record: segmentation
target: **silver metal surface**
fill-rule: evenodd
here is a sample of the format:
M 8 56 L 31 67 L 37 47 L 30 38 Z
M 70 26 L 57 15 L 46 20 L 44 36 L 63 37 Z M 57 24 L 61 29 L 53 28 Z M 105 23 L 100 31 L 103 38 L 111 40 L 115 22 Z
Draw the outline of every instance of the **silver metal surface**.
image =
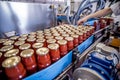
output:
M 14 2 L 0 1 L 0 39 L 1 37 L 5 37 L 4 34 L 4 33 L 12 31 L 16 31 L 19 34 L 29 33 L 30 32 L 42 29 L 52 27 L 56 25 L 56 11 L 53 7 L 51 8 L 50 9 L 51 4 L 46 4 L 34 3 L 30 3 Z
M 73 74 L 73 76 L 74 80 L 104 80 L 102 76 L 101 76 L 95 71 L 88 68 L 79 68 L 75 70 Z

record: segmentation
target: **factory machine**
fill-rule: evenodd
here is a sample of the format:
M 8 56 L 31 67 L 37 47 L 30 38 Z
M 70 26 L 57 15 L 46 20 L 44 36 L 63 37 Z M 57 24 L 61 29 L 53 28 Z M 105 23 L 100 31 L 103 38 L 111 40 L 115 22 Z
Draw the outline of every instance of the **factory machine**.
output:
M 118 25 L 113 23 L 113 19 L 109 18 L 101 18 L 94 21 L 94 24 L 87 23 L 83 25 L 76 26 L 76 21 L 78 18 L 77 16 L 78 14 L 69 20 L 68 24 L 57 25 L 57 21 L 56 10 L 53 5 L 49 4 L 30 3 L 8 2 L 1 1 L 0 4 L 0 11 L 2 12 L 0 16 L 0 72 L 0 80 L 18 80 L 22 79 L 25 80 L 118 80 L 119 75 L 118 74 L 119 70 L 115 66 L 119 64 L 120 54 L 119 45 L 119 41 L 118 39 L 118 43 L 114 42 L 114 37 L 117 38 L 119 37 L 119 33 L 116 33 L 116 28 L 118 28 Z M 81 10 L 78 11 L 80 14 L 82 9 L 84 10 L 88 9 L 88 13 L 90 10 L 91 12 L 90 5 L 89 5 L 84 8 L 80 8 Z M 102 4 L 100 8 L 97 7 L 98 10 L 103 7 L 104 2 L 101 0 L 101 4 Z M 83 2 L 85 2 L 88 4 L 87 0 Z M 92 3 L 94 2 L 93 0 Z

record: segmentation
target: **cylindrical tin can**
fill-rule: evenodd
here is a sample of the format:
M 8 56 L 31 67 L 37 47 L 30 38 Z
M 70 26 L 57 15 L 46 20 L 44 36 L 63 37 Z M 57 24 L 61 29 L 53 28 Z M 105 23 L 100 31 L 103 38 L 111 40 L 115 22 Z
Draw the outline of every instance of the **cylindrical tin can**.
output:
M 65 40 L 60 40 L 56 42 L 58 43 L 60 47 L 59 46 L 61 56 L 63 56 L 67 54 L 68 53 L 67 48 L 67 41 Z
M 53 63 L 54 62 L 55 62 L 60 59 L 60 54 L 59 45 L 55 43 L 51 44 L 49 44 L 48 47 L 50 50 L 50 55 Z
M 74 34 L 70 36 L 74 38 L 73 40 L 74 46 L 74 47 L 78 46 L 79 42 L 78 40 L 79 36 L 77 34 Z
M 2 66 L 5 68 L 5 72 L 9 79 L 12 80 L 20 80 L 26 76 L 26 71 L 21 62 L 21 60 L 19 56 L 16 56 L 8 58 L 3 61 Z
M 27 50 L 23 50 L 20 54 L 21 58 L 22 56 L 22 61 L 29 75 L 30 74 L 31 74 L 37 71 L 37 66 L 34 54 L 34 50 L 32 49 L 25 49 Z
M 68 41 L 67 42 L 68 51 L 73 49 L 74 47 L 73 38 L 71 37 L 67 37 L 64 39 Z
M 47 67 L 51 64 L 51 61 L 49 53 L 49 49 L 45 47 L 43 47 L 38 49 L 37 50 L 36 52 L 37 56 L 37 60 L 39 69 L 43 69 Z
M 19 46 L 24 44 L 26 42 L 24 41 L 20 40 L 22 41 L 16 41 L 14 44 L 15 48 L 19 48 Z
M 19 56 L 19 49 L 12 49 L 8 51 L 4 54 L 4 57 L 7 58 L 14 56 Z

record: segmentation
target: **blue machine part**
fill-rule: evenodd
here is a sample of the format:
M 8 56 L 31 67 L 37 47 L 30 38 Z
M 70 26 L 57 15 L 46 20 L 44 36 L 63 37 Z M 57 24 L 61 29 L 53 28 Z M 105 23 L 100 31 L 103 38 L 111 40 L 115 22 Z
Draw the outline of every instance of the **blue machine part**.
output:
M 50 66 L 45 69 L 42 70 L 38 72 L 23 79 L 24 80 L 52 80 L 60 74 L 72 61 L 72 55 L 73 51 L 70 51 L 69 53 L 56 62 Z M 79 46 L 79 49 L 82 49 L 82 52 L 87 48 L 90 46 L 93 41 L 94 36 L 89 37 L 86 41 L 85 41 L 81 44 L 80 45 L 82 46 Z M 86 46 L 84 46 L 85 44 Z M 87 42 L 87 45 L 86 44 Z M 91 44 L 88 44 L 89 43 Z
M 78 70 L 80 69 L 81 70 L 80 68 L 86 68 L 86 69 L 90 69 L 91 71 L 96 72 L 98 75 L 94 75 L 94 77 L 99 75 L 100 76 L 103 78 L 102 80 L 113 80 L 115 75 L 115 64 L 114 64 L 114 59 L 113 59 L 113 56 L 110 55 L 109 56 L 106 56 L 100 52 L 97 51 L 93 51 L 89 53 L 88 58 L 84 62 Z M 81 76 L 81 74 L 79 74 L 82 71 L 79 72 L 75 70 L 73 74 L 75 76 L 75 80 L 76 80 L 76 77 L 79 78 Z M 90 74 L 89 73 L 91 73 L 91 72 L 89 72 L 87 70 L 88 74 L 86 74 L 86 75 L 89 75 L 90 76 Z M 84 74 L 85 75 L 85 73 L 83 71 L 82 76 Z M 92 79 L 86 78 L 90 80 L 92 80 Z M 79 75 L 76 76 L 76 74 L 79 74 Z M 101 79 L 98 79 L 98 80 L 101 80 Z M 95 74 L 93 73 L 92 75 Z M 78 72 L 78 73 L 75 72 Z
M 108 57 L 105 56 L 97 52 L 92 52 L 92 54 L 90 55 L 88 59 L 88 63 L 93 63 L 99 65 L 105 69 L 106 69 L 106 70 L 111 76 L 111 73 L 112 75 L 111 70 L 113 70 L 115 66 L 114 65 L 114 61 L 111 57 L 110 59 L 111 56 L 110 55 L 108 60 Z
M 81 43 L 78 47 L 78 51 L 81 53 L 83 53 L 89 46 L 90 45 L 93 43 L 94 36 L 93 35 L 90 37 L 85 41 L 83 42 L 85 43 Z

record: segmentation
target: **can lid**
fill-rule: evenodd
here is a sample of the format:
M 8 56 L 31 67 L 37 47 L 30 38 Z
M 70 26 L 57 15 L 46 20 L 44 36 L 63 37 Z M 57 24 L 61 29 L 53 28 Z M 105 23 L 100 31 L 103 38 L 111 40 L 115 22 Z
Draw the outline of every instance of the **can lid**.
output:
M 2 57 L 2 53 L 0 51 L 0 59 Z
M 22 59 L 18 56 L 13 56 L 15 57 L 11 57 L 6 59 L 2 62 L 2 66 L 5 68 L 10 68 L 16 66 L 21 60 Z
M 15 40 L 19 38 L 19 36 L 14 36 L 10 37 L 11 40 Z
M 72 41 L 73 39 L 73 37 L 66 37 L 65 39 L 68 41 Z
M 55 43 L 57 41 L 54 39 L 49 39 L 48 38 L 47 43 Z
M 4 41 L 3 45 L 11 45 L 15 42 L 13 40 L 9 40 L 5 42 Z
M 75 34 L 79 35 L 83 35 L 83 33 L 82 32 L 78 32 Z
M 67 41 L 65 40 L 61 40 L 57 41 L 59 43 L 57 44 L 63 45 L 67 44 Z
M 35 32 L 30 32 L 29 35 L 35 35 L 37 33 Z
M 23 40 L 24 41 L 20 40 L 22 41 L 17 41 L 13 44 L 17 46 L 24 44 L 26 42 Z
M 35 38 L 28 38 L 27 41 L 29 42 L 33 42 L 37 39 Z
M 55 39 L 58 40 L 62 40 L 64 38 L 61 36 L 56 36 Z
M 19 53 L 19 49 L 12 49 L 8 51 L 4 54 L 4 57 L 10 57 L 15 56 Z
M 49 29 L 44 29 L 44 32 L 49 32 L 51 30 Z
M 19 49 L 23 50 L 28 49 L 32 46 L 28 43 L 26 43 L 21 45 L 20 44 Z
M 39 48 L 43 47 L 44 44 L 42 43 L 34 43 L 32 47 L 35 48 Z
M 54 49 L 52 50 L 57 49 L 59 48 L 59 45 L 56 43 L 51 43 L 53 44 L 49 44 L 48 47 L 50 49 Z
M 60 34 L 59 33 L 55 33 L 52 35 L 56 36 L 60 36 Z
M 17 39 L 20 40 L 24 41 L 28 38 L 26 37 L 21 37 Z
M 45 42 L 45 39 L 37 39 L 36 42 L 41 43 Z
M 27 37 L 29 35 L 27 34 L 22 34 L 21 37 Z
M 73 38 L 78 38 L 79 36 L 75 34 L 71 35 Z
M 7 41 L 9 39 L 0 39 L 0 43 L 3 43 Z
M 26 57 L 30 57 L 34 54 L 34 50 L 32 49 L 25 49 L 27 50 L 23 50 L 20 54 L 20 56 L 26 58 Z
M 45 33 L 44 35 L 47 36 L 51 36 L 53 34 L 49 33 Z
M 29 35 L 28 38 L 35 38 L 37 36 L 33 34 L 34 35 Z
M 62 34 L 63 37 L 69 37 L 69 35 L 67 34 Z
M 40 39 L 44 39 L 44 35 L 38 35 L 37 38 Z
M 37 49 L 36 52 L 38 55 L 44 55 L 49 53 L 49 49 L 45 47 L 44 47 Z
M 35 32 L 39 33 L 43 33 L 43 31 L 41 30 Z
M 14 48 L 14 46 L 12 45 L 6 45 L 8 46 L 3 46 L 0 50 L 1 52 L 5 52 Z
M 53 39 L 55 37 L 53 36 L 47 36 L 44 38 L 49 39 Z

